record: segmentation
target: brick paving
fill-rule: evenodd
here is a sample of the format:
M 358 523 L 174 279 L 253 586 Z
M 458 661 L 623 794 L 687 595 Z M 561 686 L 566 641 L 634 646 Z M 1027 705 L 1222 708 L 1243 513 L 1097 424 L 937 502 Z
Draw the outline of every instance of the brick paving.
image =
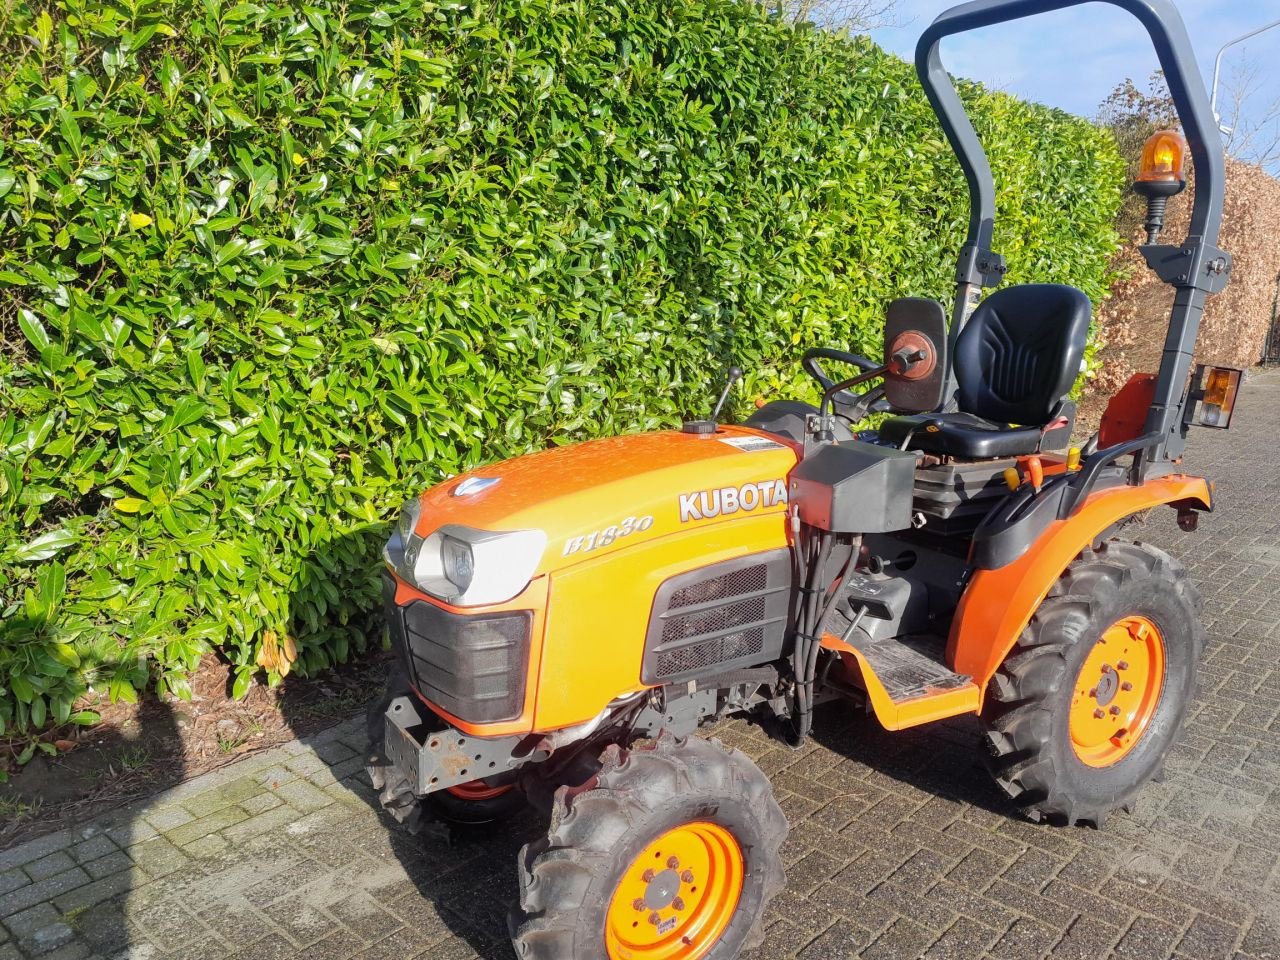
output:
M 794 830 L 784 850 L 790 885 L 770 911 L 768 938 L 754 960 L 862 957 L 869 959 L 1161 958 L 1263 960 L 1280 957 L 1280 530 L 1280 485 L 1273 467 L 1280 410 L 1280 373 L 1252 378 L 1231 432 L 1195 431 L 1187 462 L 1218 481 L 1218 512 L 1203 519 L 1198 535 L 1180 534 L 1168 513 L 1130 531 L 1183 557 L 1202 586 L 1210 638 L 1200 694 L 1164 781 L 1147 787 L 1133 815 L 1116 815 L 1102 831 L 1035 826 L 1018 819 L 982 770 L 973 720 L 955 721 L 892 735 L 841 705 L 823 708 L 814 741 L 803 750 L 788 750 L 740 721 L 720 725 L 716 735 L 750 753 L 772 777 Z M 186 783 L 142 805 L 0 852 L 0 959 L 247 958 L 278 960 L 415 957 L 509 959 L 503 912 L 514 891 L 513 852 L 540 829 L 531 815 L 509 831 L 449 848 L 399 835 L 376 813 L 361 771 L 362 723 L 354 720 L 305 741 L 295 742 Z

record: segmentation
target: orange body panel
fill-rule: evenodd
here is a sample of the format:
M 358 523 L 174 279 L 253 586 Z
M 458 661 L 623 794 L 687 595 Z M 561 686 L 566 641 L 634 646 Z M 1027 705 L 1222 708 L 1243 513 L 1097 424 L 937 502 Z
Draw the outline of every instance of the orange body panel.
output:
M 704 524 L 575 565 L 552 576 L 551 595 L 553 604 L 537 687 L 536 730 L 550 730 L 591 720 L 615 697 L 644 689 L 640 676 L 646 634 L 657 588 L 668 578 L 715 563 L 788 545 L 784 513 L 776 512 Z
M 1055 520 L 1021 558 L 997 570 L 978 570 L 971 579 L 955 614 L 949 639 L 947 655 L 951 670 L 971 676 L 984 696 L 987 683 L 1009 653 L 1027 623 L 1072 559 L 1115 523 L 1128 516 L 1161 504 L 1192 499 L 1209 508 L 1213 490 L 1204 478 L 1176 475 L 1150 480 L 1141 486 L 1124 486 L 1094 492 L 1077 512 L 1065 520 Z

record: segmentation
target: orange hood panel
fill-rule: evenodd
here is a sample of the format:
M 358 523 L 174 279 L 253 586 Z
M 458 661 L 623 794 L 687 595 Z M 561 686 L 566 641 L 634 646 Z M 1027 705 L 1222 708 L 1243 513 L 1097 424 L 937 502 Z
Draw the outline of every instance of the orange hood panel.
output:
M 660 536 L 741 517 L 785 513 L 787 495 L 786 477 L 799 458 L 795 448 L 771 435 L 740 427 L 722 426 L 712 436 L 663 431 L 602 439 L 531 454 L 487 466 L 443 482 L 422 495 L 422 515 L 417 532 L 424 536 L 446 523 L 496 532 L 541 528 L 549 540 L 537 573 L 542 574 Z M 499 481 L 486 487 L 477 478 Z

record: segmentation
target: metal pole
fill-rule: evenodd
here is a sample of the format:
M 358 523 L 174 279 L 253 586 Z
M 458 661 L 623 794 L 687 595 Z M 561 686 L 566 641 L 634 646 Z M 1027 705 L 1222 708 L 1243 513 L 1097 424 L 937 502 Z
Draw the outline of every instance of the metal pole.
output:
M 1212 83 L 1211 98 L 1211 107 L 1215 122 L 1220 124 L 1221 120 L 1218 109 L 1218 97 L 1221 66 L 1224 54 L 1231 47 L 1275 27 L 1280 27 L 1280 20 L 1276 20 L 1230 40 L 1221 47 L 1216 56 Z

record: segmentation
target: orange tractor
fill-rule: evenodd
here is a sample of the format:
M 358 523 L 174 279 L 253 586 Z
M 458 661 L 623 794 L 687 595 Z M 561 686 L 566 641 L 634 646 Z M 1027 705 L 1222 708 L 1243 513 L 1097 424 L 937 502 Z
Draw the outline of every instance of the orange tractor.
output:
M 796 744 L 809 734 L 816 704 L 833 699 L 860 703 L 891 731 L 966 713 L 982 717 L 996 782 L 1033 820 L 1099 826 L 1159 772 L 1187 712 L 1204 643 L 1196 592 L 1179 563 L 1155 547 L 1114 537 L 1129 517 L 1166 504 L 1188 531 L 1211 505 L 1212 485 L 1179 466 L 1189 425 L 1228 425 L 1240 371 L 1190 366 L 1204 299 L 1227 283 L 1231 258 L 1216 248 L 1224 178 L 1220 140 L 1182 22 L 1169 0 L 1108 0 L 1138 16 L 1152 36 L 1186 133 L 1153 137 L 1137 186 L 1148 198 L 1147 263 L 1177 289 L 1159 374 L 1136 378 L 1111 401 L 1100 431 L 1079 449 L 1067 449 L 1075 414 L 1068 394 L 1080 371 L 1092 306 L 1078 289 L 1056 285 L 1004 285 L 1005 263 L 991 248 L 995 190 L 986 158 L 938 56 L 944 36 L 1072 4 L 1080 0 L 978 0 L 943 14 L 923 35 L 917 57 L 920 78 L 967 176 L 973 210 L 949 325 L 941 303 L 911 298 L 888 305 L 883 363 L 818 347 L 802 360 L 823 391 L 820 405 L 772 401 L 738 427 L 697 419 L 676 430 L 599 440 L 497 463 L 447 481 L 408 502 L 385 551 L 385 607 L 397 656 L 386 699 L 373 711 L 371 774 L 385 807 L 414 830 L 431 821 L 491 825 L 530 801 L 549 812 L 549 833 L 518 856 L 520 898 L 510 924 L 518 956 L 538 960 L 729 960 L 760 940 L 764 908 L 784 882 L 778 851 L 788 827 L 765 776 L 743 753 L 691 734 L 725 715 L 751 712 Z M 1158 243 L 1166 201 L 1183 188 L 1183 151 L 1190 147 L 1197 178 L 1191 234 L 1177 246 Z M 826 374 L 831 362 L 850 368 L 844 380 Z M 889 414 L 876 430 L 864 425 L 875 411 Z

